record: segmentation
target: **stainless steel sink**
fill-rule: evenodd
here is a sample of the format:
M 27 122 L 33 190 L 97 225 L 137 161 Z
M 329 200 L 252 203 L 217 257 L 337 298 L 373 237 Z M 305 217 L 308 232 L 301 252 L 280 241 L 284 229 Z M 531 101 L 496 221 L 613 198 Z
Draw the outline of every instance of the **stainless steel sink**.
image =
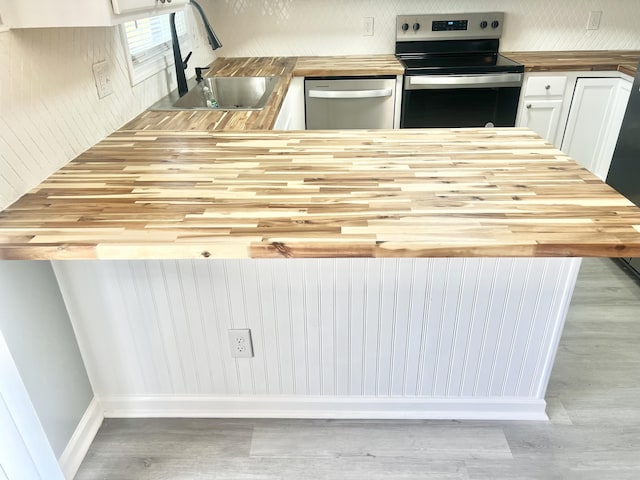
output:
M 150 110 L 260 110 L 264 108 L 280 78 L 276 76 L 261 77 L 212 77 L 206 78 L 201 82 L 196 84 L 182 97 L 178 97 L 176 90 L 152 106 Z M 207 97 L 214 102 L 207 104 Z M 205 92 L 205 88 L 209 89 L 210 95 Z

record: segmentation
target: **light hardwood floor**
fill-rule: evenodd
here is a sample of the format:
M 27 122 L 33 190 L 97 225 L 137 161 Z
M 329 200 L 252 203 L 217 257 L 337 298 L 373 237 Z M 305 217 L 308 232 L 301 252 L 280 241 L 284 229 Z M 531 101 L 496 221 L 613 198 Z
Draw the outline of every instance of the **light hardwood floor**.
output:
M 550 422 L 394 421 L 230 420 L 198 419 L 106 419 L 75 479 L 81 480 L 110 479 L 212 479 L 221 480 L 388 479 L 524 480 L 535 479 L 640 479 L 640 283 L 609 259 L 584 259 L 547 395 Z

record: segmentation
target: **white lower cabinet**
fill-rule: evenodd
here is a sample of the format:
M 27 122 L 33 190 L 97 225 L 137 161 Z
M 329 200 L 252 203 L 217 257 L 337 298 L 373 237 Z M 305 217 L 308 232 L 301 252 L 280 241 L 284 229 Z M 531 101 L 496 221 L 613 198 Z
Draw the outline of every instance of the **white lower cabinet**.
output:
M 519 126 L 526 126 L 551 143 L 558 145 L 557 139 L 560 134 L 558 129 L 563 102 L 561 98 L 553 100 L 526 100 L 521 115 Z
M 274 124 L 273 130 L 305 130 L 304 79 L 304 77 L 292 77 L 289 87 L 284 99 L 279 113 Z
M 631 82 L 621 78 L 578 78 L 576 84 L 561 149 L 601 179 L 605 180 L 607 175 L 630 93 Z
M 530 128 L 546 140 L 559 148 L 561 144 L 567 113 L 566 107 L 570 100 L 570 95 L 573 89 L 569 74 L 543 75 L 527 74 L 524 81 L 516 125 Z

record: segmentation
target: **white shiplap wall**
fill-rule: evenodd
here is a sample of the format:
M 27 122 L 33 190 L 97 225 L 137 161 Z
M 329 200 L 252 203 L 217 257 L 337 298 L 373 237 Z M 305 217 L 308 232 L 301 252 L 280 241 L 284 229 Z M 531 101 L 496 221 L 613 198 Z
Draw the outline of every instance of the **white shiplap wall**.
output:
M 455 400 L 501 402 L 507 399 L 542 401 L 553 357 L 580 260 L 571 259 L 506 259 L 369 259 L 173 261 L 96 261 L 54 262 L 54 266 L 96 395 L 107 404 L 116 397 L 119 415 L 129 415 L 139 399 L 216 399 L 279 398 L 283 412 L 295 398 L 313 398 L 318 404 L 303 414 L 316 417 L 334 398 L 371 399 Z M 256 356 L 251 359 L 233 359 L 229 352 L 227 329 L 251 328 Z M 199 415 L 247 414 L 232 405 L 213 411 L 199 409 Z M 150 409 L 146 415 L 163 413 Z
M 395 17 L 400 14 L 453 13 L 484 11 L 504 11 L 506 15 L 505 26 L 501 43 L 502 50 L 573 50 L 640 49 L 640 37 L 637 26 L 640 22 L 640 2 L 636 0 L 386 0 L 360 1 L 328 0 L 282 0 L 271 2 L 260 0 L 205 0 L 210 8 L 212 22 L 216 25 L 225 46 L 221 54 L 227 56 L 300 55 L 319 55 L 377 53 L 394 53 Z M 602 11 L 600 29 L 587 31 L 586 27 L 590 11 Z M 363 17 L 374 17 L 374 36 L 362 36 Z
M 115 130 L 167 93 L 175 85 L 173 67 L 146 80 L 134 87 L 130 85 L 124 48 L 118 27 L 98 28 L 63 28 L 10 30 L 0 33 L 0 210 L 6 207 L 53 172 Z M 98 98 L 92 71 L 92 64 L 106 60 L 111 64 L 110 75 L 115 92 L 103 99 Z M 191 67 L 210 63 L 215 55 L 208 46 L 200 28 L 191 28 L 191 45 L 195 47 Z

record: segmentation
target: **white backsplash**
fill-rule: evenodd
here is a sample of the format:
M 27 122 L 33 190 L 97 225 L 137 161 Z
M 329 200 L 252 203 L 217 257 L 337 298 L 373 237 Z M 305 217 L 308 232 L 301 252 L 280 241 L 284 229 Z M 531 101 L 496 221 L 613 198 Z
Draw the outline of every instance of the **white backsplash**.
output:
M 124 53 L 118 27 L 13 30 L 0 33 L 0 211 L 57 169 L 134 117 L 167 92 L 173 79 L 172 70 L 157 75 L 134 87 L 130 86 Z M 521 0 L 397 0 L 351 1 L 329 0 L 201 0 L 224 45 L 221 56 L 308 55 L 393 52 L 395 16 L 400 13 L 451 12 L 500 10 L 507 12 L 502 50 L 633 49 L 640 49 L 640 37 L 637 30 L 640 19 L 640 2 L 636 0 L 538 0 L 534 2 Z M 104 60 L 110 61 L 114 93 L 102 100 L 98 99 L 92 72 L 92 64 Z M 214 56 L 202 40 L 191 61 L 191 66 L 208 63 Z M 603 11 L 600 30 L 585 30 L 589 10 Z M 374 36 L 367 37 L 360 34 L 364 16 L 374 17 Z M 195 34 L 202 39 L 202 30 Z
M 20 29 L 0 33 L 0 211 L 62 166 L 134 117 L 167 93 L 175 84 L 173 67 L 131 87 L 124 49 L 118 27 L 90 28 Z M 113 94 L 99 100 L 93 76 L 92 65 L 103 60 L 110 62 L 110 76 L 113 83 Z M 193 73 L 193 67 L 210 63 L 215 56 L 208 46 L 200 28 L 195 28 L 191 44 L 198 45 L 190 62 L 189 74 Z
M 363 53 L 393 53 L 395 38 L 395 16 L 401 14 L 448 13 L 479 11 L 506 11 L 505 26 L 501 46 L 502 50 L 573 50 L 640 49 L 640 1 L 636 0 L 438 0 L 378 0 L 368 1 L 322 0 L 208 0 L 213 4 L 210 19 L 215 26 L 225 46 L 221 54 L 227 56 L 304 55 L 354 54 Z M 592 31 L 586 31 L 589 11 L 603 11 L 600 29 Z M 362 36 L 363 17 L 374 17 L 374 36 Z

